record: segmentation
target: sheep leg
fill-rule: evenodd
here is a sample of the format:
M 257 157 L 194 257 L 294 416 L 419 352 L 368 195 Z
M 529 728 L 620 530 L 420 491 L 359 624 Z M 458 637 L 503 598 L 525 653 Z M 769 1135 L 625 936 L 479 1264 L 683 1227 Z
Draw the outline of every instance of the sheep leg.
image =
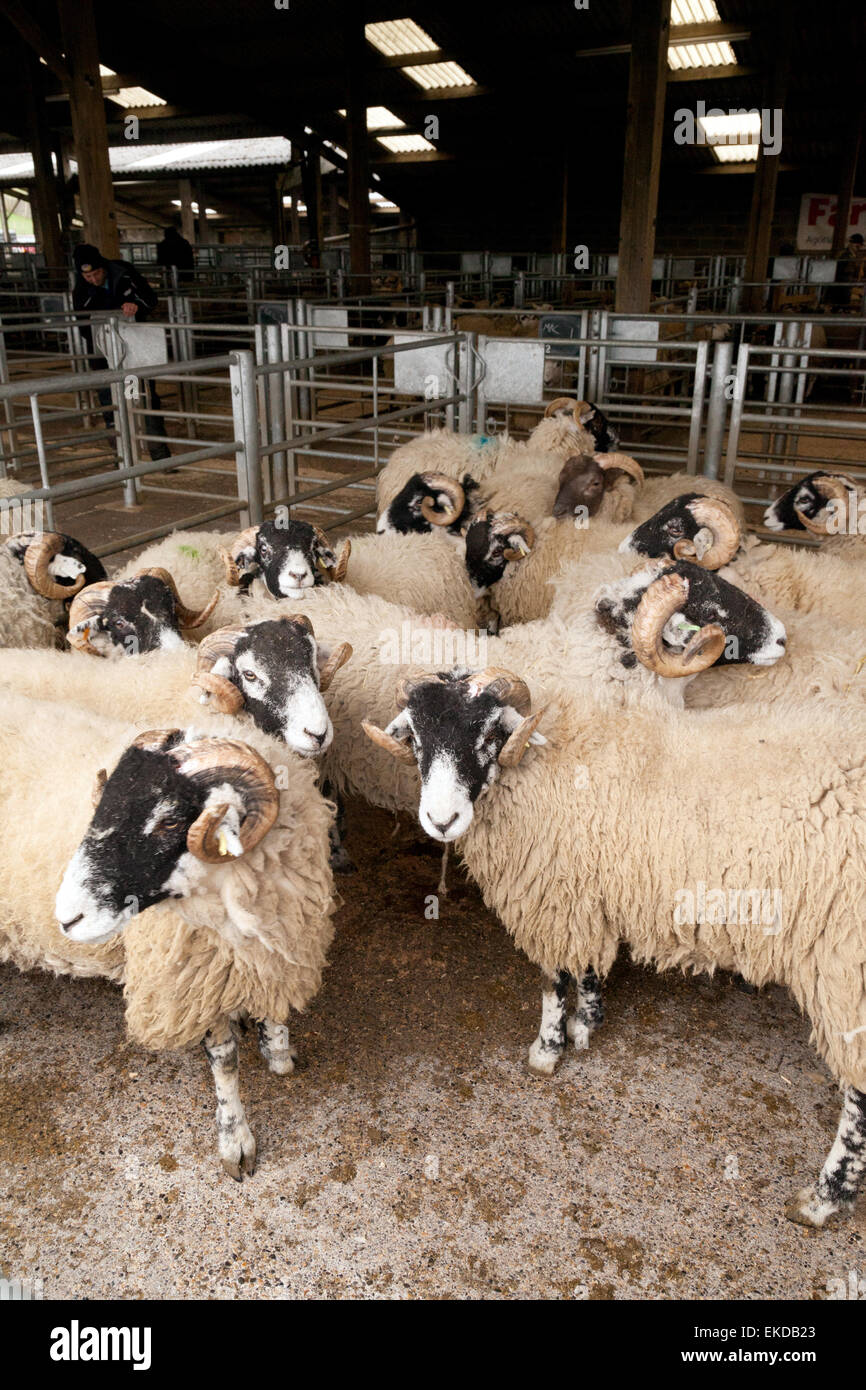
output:
M 213 1074 L 217 1098 L 216 1122 L 219 1152 L 225 1171 L 237 1181 L 242 1181 L 242 1164 L 249 1176 L 254 1173 L 256 1160 L 256 1142 L 247 1122 L 238 1087 L 238 1053 L 237 1044 L 229 1021 L 225 1018 L 206 1033 L 203 1044 Z
M 528 1064 L 531 1071 L 540 1075 L 550 1076 L 564 1051 L 566 1043 L 566 996 L 571 977 L 567 971 L 559 970 L 553 977 L 545 976 L 542 999 L 542 1018 L 539 1032 L 529 1051 Z
M 866 1094 L 848 1085 L 844 1092 L 843 1110 L 835 1140 L 817 1181 L 813 1186 L 801 1190 L 785 1209 L 788 1218 L 800 1224 L 821 1228 L 830 1216 L 841 1209 L 850 1209 L 856 1199 L 866 1171 Z
M 590 1034 L 604 1022 L 604 1006 L 600 981 L 591 967 L 578 981 L 578 1007 L 575 1013 L 568 1019 L 567 1032 L 577 1051 L 586 1050 L 589 1046 Z
M 293 1072 L 297 1058 L 297 1052 L 290 1042 L 288 1026 L 268 1019 L 257 1022 L 257 1032 L 259 1049 L 270 1071 L 278 1075 L 286 1075 Z
M 330 865 L 333 872 L 352 873 L 357 871 L 357 867 L 348 854 L 344 845 L 346 815 L 343 799 L 330 782 L 326 778 L 321 785 L 322 796 L 327 800 L 333 801 L 336 807 L 336 815 L 329 829 Z

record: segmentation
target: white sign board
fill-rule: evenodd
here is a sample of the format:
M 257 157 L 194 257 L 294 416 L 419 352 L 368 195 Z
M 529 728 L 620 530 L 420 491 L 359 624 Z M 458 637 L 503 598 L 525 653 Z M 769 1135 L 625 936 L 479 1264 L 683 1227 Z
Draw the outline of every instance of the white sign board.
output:
M 479 351 L 487 367 L 482 389 L 488 401 L 525 404 L 538 403 L 543 400 L 545 345 L 537 340 L 513 341 L 505 339 L 487 338 L 483 346 L 479 346 Z
M 132 371 L 143 367 L 165 365 L 168 361 L 167 332 L 160 324 L 146 323 L 138 324 L 118 318 L 115 322 L 116 336 L 111 334 L 101 324 L 94 328 L 94 339 L 97 350 L 102 352 L 112 370 L 127 369 Z
M 418 344 L 415 349 L 394 354 L 394 383 L 396 391 L 411 395 L 419 395 L 431 401 L 452 394 L 455 387 L 451 365 L 454 350 L 453 345 L 445 344 L 427 346 L 425 339 L 415 334 L 394 333 L 394 345 L 410 342 Z
M 830 194 L 803 194 L 801 202 L 796 245 L 800 251 L 829 251 L 832 246 L 836 217 L 837 197 Z M 846 241 L 852 233 L 858 232 L 866 238 L 866 197 L 853 197 L 851 205 L 851 211 Z
M 331 331 L 335 328 L 344 328 L 348 326 L 348 310 L 339 308 L 333 308 L 313 307 L 311 311 L 311 321 L 313 325 L 330 330 L 322 333 L 315 333 L 311 335 L 313 348 L 347 349 L 349 345 L 349 338 L 347 333 Z

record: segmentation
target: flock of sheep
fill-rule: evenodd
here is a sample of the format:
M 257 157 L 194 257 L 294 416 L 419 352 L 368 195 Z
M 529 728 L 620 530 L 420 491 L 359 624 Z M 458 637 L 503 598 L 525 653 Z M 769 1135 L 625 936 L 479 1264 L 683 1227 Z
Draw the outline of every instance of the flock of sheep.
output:
M 543 975 L 542 1017 L 528 1065 L 550 1075 L 570 1041 L 580 1051 L 603 1018 L 601 983 L 622 946 L 659 968 L 736 972 L 752 984 L 784 983 L 810 1019 L 814 1043 L 844 1092 L 840 1128 L 817 1180 L 794 1196 L 787 1215 L 815 1227 L 853 1204 L 866 1166 L 866 707 L 862 651 L 863 540 L 832 522 L 856 515 L 861 493 L 846 474 L 812 473 L 767 509 L 766 526 L 820 536 L 817 549 L 769 543 L 747 533 L 740 500 L 717 481 L 683 474 L 647 479 L 594 405 L 558 398 L 527 441 L 431 431 L 399 447 L 378 478 L 378 533 L 346 539 L 338 551 L 320 529 L 295 520 L 266 522 L 236 535 L 176 532 L 111 579 L 83 546 L 57 533 L 15 535 L 0 546 L 2 817 L 15 832 L 0 836 L 0 961 L 123 982 L 130 1037 L 148 1047 L 175 1048 L 203 1039 L 216 1084 L 218 1153 L 234 1179 L 253 1172 L 257 1152 L 239 1093 L 235 1020 L 254 1019 L 266 1065 L 282 1076 L 295 1064 L 286 1020 L 318 991 L 334 927 L 334 874 L 351 868 L 351 844 L 343 844 L 342 796 L 416 814 L 424 833 L 446 847 L 455 842 L 484 899 Z

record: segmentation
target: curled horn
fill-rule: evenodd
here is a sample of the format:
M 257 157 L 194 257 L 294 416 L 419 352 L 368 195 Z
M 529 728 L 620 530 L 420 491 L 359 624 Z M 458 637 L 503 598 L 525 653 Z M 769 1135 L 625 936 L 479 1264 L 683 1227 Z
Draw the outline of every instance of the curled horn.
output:
M 178 728 L 160 729 L 144 731 L 133 739 L 130 746 L 153 752 L 161 752 L 182 732 Z
M 634 479 L 638 486 L 642 486 L 645 480 L 643 470 L 637 461 L 629 456 L 619 453 L 595 453 L 593 456 L 595 461 L 602 470 L 612 469 L 624 471 Z
M 579 403 L 570 398 L 559 397 L 548 403 L 545 409 L 543 418 L 550 418 L 558 412 L 566 409 L 571 412 L 576 412 L 578 405 L 586 406 L 585 402 Z M 579 417 L 575 413 L 575 418 L 579 422 Z
M 179 765 L 179 771 L 193 780 L 214 786 L 229 782 L 243 800 L 244 813 L 239 832 L 242 854 L 252 850 L 275 822 L 279 809 L 279 797 L 271 768 L 255 750 L 242 742 L 226 739 L 206 739 L 193 744 L 181 744 L 171 753 Z M 187 831 L 187 849 L 197 857 L 207 863 L 221 863 L 229 853 L 224 843 L 220 844 L 218 829 L 228 807 L 228 802 L 205 808 Z
M 291 622 L 302 627 L 311 635 L 315 636 L 312 621 L 306 613 L 298 612 L 285 615 L 279 620 L 286 622 Z
M 415 756 L 408 741 L 398 740 L 377 726 L 367 721 L 362 721 L 361 727 L 367 736 L 377 745 L 387 751 L 398 760 L 409 765 L 415 765 Z
M 693 540 L 678 540 L 673 547 L 674 558 L 678 560 L 689 560 L 708 570 L 716 570 L 727 564 L 737 552 L 740 542 L 740 529 L 736 518 L 726 503 L 717 498 L 700 498 L 688 506 L 699 526 L 709 528 L 713 534 L 713 540 L 709 549 L 699 558 Z
M 432 491 L 445 493 L 450 500 L 450 505 L 443 511 L 435 510 L 435 498 L 431 495 L 427 495 L 421 500 L 420 509 L 423 518 L 435 526 L 445 526 L 453 524 L 461 514 L 465 504 L 465 495 L 463 487 L 456 479 L 445 474 L 431 472 L 420 475 L 426 486 Z
M 849 489 L 856 491 L 856 483 L 846 475 L 829 475 L 815 479 L 813 485 L 816 491 L 828 501 L 839 501 L 847 505 Z M 803 527 L 813 534 L 819 536 L 828 535 L 827 521 L 809 517 L 799 508 L 795 507 L 796 514 Z
M 405 708 L 414 690 L 420 685 L 436 681 L 440 678 L 434 674 L 424 674 L 416 676 L 404 676 L 399 679 L 395 691 L 395 698 L 398 711 Z
M 521 759 L 532 736 L 546 711 L 546 705 L 534 714 L 524 717 L 519 725 L 511 734 L 501 750 L 498 759 L 501 766 L 507 767 L 516 766 Z
M 353 648 L 349 643 L 343 642 L 336 645 L 331 652 L 327 660 L 321 669 L 319 684 L 320 691 L 324 692 L 329 688 L 336 673 L 351 657 L 353 653 Z
M 238 639 L 246 629 L 242 626 L 226 626 L 215 631 L 205 638 L 198 648 L 197 667 L 190 683 L 210 696 L 212 708 L 222 713 L 235 714 L 244 706 L 244 695 L 228 678 L 214 673 L 212 668 L 221 658 L 233 656 Z
M 535 535 L 534 530 L 530 524 L 515 514 L 503 513 L 495 516 L 491 524 L 491 534 L 513 536 L 518 537 L 517 545 L 508 548 L 503 551 L 503 556 L 507 561 L 520 560 L 531 552 L 535 543 Z
M 351 540 L 347 538 L 342 543 L 339 555 L 331 576 L 334 582 L 343 582 L 346 576 L 351 550 Z
M 688 579 L 675 572 L 669 572 L 652 581 L 641 598 L 632 625 L 632 647 L 639 660 L 650 670 L 661 676 L 679 678 L 699 673 L 713 664 L 723 652 L 726 638 L 723 629 L 717 624 L 706 625 L 692 636 L 682 653 L 676 654 L 665 649 L 662 638 L 662 632 L 666 623 L 686 602 L 689 590 Z
M 512 705 L 523 717 L 529 715 L 531 708 L 531 699 L 529 690 L 525 682 L 508 671 L 501 668 L 491 667 L 468 677 L 468 689 L 471 696 L 476 697 L 485 690 L 504 704 Z
M 98 806 L 104 790 L 107 780 L 107 773 L 105 768 L 100 768 L 97 772 L 92 791 L 92 802 L 94 809 Z
M 88 585 L 79 591 L 72 600 L 69 612 L 69 629 L 67 635 L 67 641 L 78 650 L 85 651 L 97 656 L 103 655 L 90 642 L 90 624 L 98 618 L 106 604 L 109 592 L 114 586 L 114 581 L 104 580 Z M 83 630 L 79 632 L 75 629 L 86 623 Z
M 41 596 L 53 600 L 70 598 L 81 590 L 85 584 L 85 573 L 79 574 L 73 584 L 62 585 L 53 580 L 48 568 L 51 561 L 63 551 L 65 539 L 61 533 L 46 532 L 37 536 L 28 544 L 24 556 L 24 568 L 32 588 Z
M 241 574 L 236 558 L 240 551 L 251 547 L 255 549 L 259 527 L 253 526 L 239 533 L 233 540 L 227 550 L 223 549 L 219 552 L 224 564 L 226 572 L 226 579 L 229 585 L 236 587 L 240 584 Z
M 574 403 L 573 412 L 576 424 L 582 428 L 595 413 L 595 407 L 588 402 L 581 400 Z
M 169 571 L 159 567 L 140 570 L 133 578 L 137 579 L 146 575 L 154 577 L 162 581 L 170 590 L 173 595 L 176 615 L 180 626 L 189 629 L 196 628 L 202 625 L 214 610 L 220 598 L 220 589 L 216 589 L 207 604 L 200 610 L 191 609 L 184 605 L 180 599 L 174 578 Z

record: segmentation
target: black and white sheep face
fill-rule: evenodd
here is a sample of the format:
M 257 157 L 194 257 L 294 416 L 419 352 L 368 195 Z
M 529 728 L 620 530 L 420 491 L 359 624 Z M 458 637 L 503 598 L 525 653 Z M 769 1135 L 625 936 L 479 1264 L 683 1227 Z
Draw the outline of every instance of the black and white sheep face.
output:
M 90 646 L 99 654 L 114 659 L 140 655 L 159 650 L 175 650 L 184 646 L 176 610 L 176 599 L 170 588 L 157 576 L 144 574 L 112 585 L 101 608 L 70 628 L 70 641 L 84 634 Z
M 599 408 L 592 403 L 588 403 L 591 407 L 592 413 L 582 420 L 583 426 L 594 438 L 596 452 L 605 453 L 612 453 L 618 451 L 620 440 L 619 435 Z
M 246 589 L 257 575 L 261 577 L 272 595 L 278 598 L 301 598 L 309 589 L 324 582 L 322 568 L 332 569 L 336 563 L 336 554 L 320 537 L 313 526 L 306 522 L 291 520 L 286 526 L 267 521 L 258 528 L 254 552 L 240 556 L 245 569 L 240 588 Z
M 47 568 L 50 578 L 59 585 L 72 589 L 80 575 L 84 575 L 86 585 L 104 580 L 106 576 L 104 566 L 89 550 L 72 537 L 62 533 L 63 549 L 49 561 Z M 26 549 L 39 535 L 35 532 L 16 534 L 6 542 L 7 548 L 23 566 Z
M 764 525 L 773 531 L 796 530 L 806 530 L 797 514 L 797 508 L 811 519 L 817 516 L 828 504 L 827 496 L 821 494 L 814 485 L 815 479 L 833 476 L 822 470 L 817 470 L 799 481 L 766 509 L 764 515 Z
M 254 623 L 241 634 L 230 657 L 222 657 L 214 664 L 213 673 L 231 681 L 244 696 L 244 707 L 262 731 L 282 739 L 294 752 L 306 757 L 316 756 L 328 749 L 333 737 L 333 729 L 319 686 L 319 674 L 329 655 L 329 650 L 316 643 L 315 637 L 301 624 L 284 620 Z
M 415 473 L 408 481 L 378 518 L 376 529 L 378 535 L 393 533 L 431 533 L 435 527 L 422 513 L 422 503 L 425 498 L 432 497 L 436 509 L 446 512 L 450 509 L 452 500 L 446 492 L 433 490 L 428 479 L 423 473 Z M 436 528 L 453 537 L 459 537 L 473 516 L 476 506 L 472 496 L 481 486 L 468 473 L 463 476 L 461 483 L 464 495 L 463 507 L 456 519 L 448 525 Z
M 634 529 L 619 545 L 620 552 L 655 558 L 672 554 L 675 544 L 684 541 L 692 542 L 699 561 L 712 546 L 715 538 L 711 529 L 697 520 L 689 505 L 702 499 L 698 493 L 686 493 L 672 500 L 653 515 Z
M 187 850 L 187 832 L 208 804 L 225 804 L 224 830 L 228 852 L 239 854 L 238 830 L 243 808 L 238 794 L 231 786 L 207 787 L 181 773 L 167 746 L 165 750 L 153 751 L 134 746 L 127 749 L 107 781 L 88 829 L 66 870 L 55 903 L 56 916 L 64 935 L 76 942 L 98 944 L 117 934 L 130 919 L 161 900 L 186 897 L 207 871 L 206 866 Z M 176 743 L 183 737 L 178 730 Z
M 605 586 L 595 604 L 597 619 L 602 627 L 613 634 L 625 651 L 620 659 L 624 667 L 633 668 L 638 662 L 631 643 L 631 626 L 641 599 L 652 581 L 662 575 L 676 573 L 687 579 L 688 593 L 684 606 L 667 621 L 662 633 L 664 643 L 675 652 L 684 649 L 695 630 L 716 623 L 726 635 L 725 646 L 715 665 L 734 664 L 772 665 L 785 654 L 786 632 L 780 620 L 743 591 L 717 574 L 687 561 L 679 561 L 671 565 L 659 565 L 642 570 L 615 584 Z
M 473 820 L 475 802 L 497 781 L 500 771 L 499 757 L 511 735 L 524 721 L 518 711 L 486 690 L 474 691 L 471 673 L 456 670 L 414 687 L 406 706 L 386 728 L 385 734 L 411 747 L 421 775 L 419 821 L 426 834 L 439 842 L 450 843 L 464 834 Z M 543 735 L 532 733 L 531 742 L 544 743 Z
M 490 587 L 501 579 L 509 562 L 518 556 L 530 554 L 531 546 L 527 541 L 526 524 L 514 517 L 514 531 L 503 530 L 496 515 L 483 513 L 471 522 L 465 534 L 465 565 L 474 596 L 479 597 L 488 591 Z

